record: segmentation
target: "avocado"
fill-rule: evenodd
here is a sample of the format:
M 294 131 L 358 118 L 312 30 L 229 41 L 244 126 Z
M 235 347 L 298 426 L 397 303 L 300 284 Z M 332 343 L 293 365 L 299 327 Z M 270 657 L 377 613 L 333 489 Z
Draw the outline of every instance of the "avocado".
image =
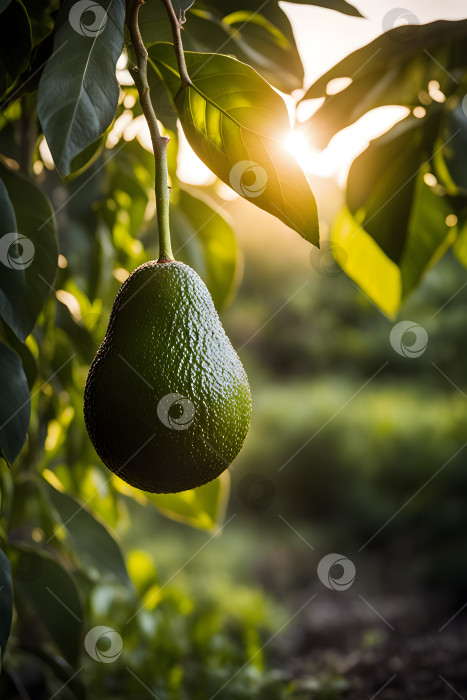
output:
M 115 299 L 105 337 L 91 365 L 85 386 L 84 414 L 87 430 L 98 455 L 109 469 L 131 485 L 148 492 L 171 493 L 194 488 L 213 480 L 230 465 L 240 451 L 248 431 L 251 412 L 251 395 L 246 373 L 222 326 L 207 287 L 195 271 L 185 264 L 174 260 L 149 261 L 137 268 L 122 285 Z

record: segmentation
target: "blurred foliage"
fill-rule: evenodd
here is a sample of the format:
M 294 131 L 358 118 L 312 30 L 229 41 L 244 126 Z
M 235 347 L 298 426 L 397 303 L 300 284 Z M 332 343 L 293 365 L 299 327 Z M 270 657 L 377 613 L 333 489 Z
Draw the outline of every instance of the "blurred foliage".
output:
M 254 243 L 246 251 L 245 278 L 235 306 L 226 313 L 226 323 L 234 343 L 245 346 L 243 352 L 254 398 L 251 431 L 232 473 L 232 510 L 260 525 L 262 533 L 280 529 L 277 514 L 281 514 L 325 554 L 337 546 L 349 553 L 361 569 L 369 556 L 374 564 L 382 552 L 381 585 L 393 593 L 411 586 L 428 587 L 437 585 L 461 597 L 467 580 L 466 562 L 459 554 L 465 546 L 466 513 L 463 505 L 467 486 L 465 468 L 465 443 L 467 374 L 461 349 L 467 342 L 466 328 L 462 320 L 467 297 L 464 269 L 450 253 L 426 277 L 423 284 L 404 306 L 404 318 L 414 318 L 428 333 L 428 346 L 418 358 L 400 356 L 390 344 L 391 323 L 343 274 L 331 276 L 303 264 L 288 270 L 281 258 L 281 241 L 271 250 L 268 268 L 258 262 Z M 246 311 L 253 315 L 252 328 L 258 328 L 280 309 L 279 313 L 254 336 L 243 321 Z M 280 276 L 284 285 L 264 299 L 261 290 Z M 290 301 L 282 309 L 284 297 Z
M 368 44 L 346 57 L 322 76 L 308 89 L 302 100 L 324 97 L 324 101 L 303 127 L 314 141 L 323 147 L 335 133 L 355 122 L 367 112 L 384 105 L 400 105 L 408 108 L 405 118 L 376 140 L 354 162 L 348 175 L 346 205 L 335 223 L 332 233 L 344 270 L 387 315 L 394 316 L 407 296 L 413 292 L 424 274 L 459 237 L 465 225 L 467 208 L 465 170 L 463 149 L 467 136 L 467 109 L 465 75 L 467 64 L 466 42 L 467 20 L 455 21 L 437 21 L 424 25 L 395 26 Z M 331 82 L 343 78 L 351 81 L 336 94 L 327 91 Z

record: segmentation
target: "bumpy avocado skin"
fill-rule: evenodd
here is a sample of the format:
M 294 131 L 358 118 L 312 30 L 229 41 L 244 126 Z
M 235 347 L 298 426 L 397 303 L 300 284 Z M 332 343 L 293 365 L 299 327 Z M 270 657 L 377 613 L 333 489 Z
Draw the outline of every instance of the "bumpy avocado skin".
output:
M 124 283 L 115 298 L 106 335 L 91 365 L 85 388 L 84 413 L 86 426 L 97 453 L 109 469 L 131 485 L 149 492 L 172 493 L 197 487 L 215 478 L 229 466 L 240 450 L 248 431 L 251 412 L 251 395 L 246 373 L 222 326 L 208 290 L 196 272 L 184 263 L 151 261 L 137 268 Z M 185 409 L 181 417 L 180 403 L 169 408 L 172 398 L 161 400 L 169 395 L 187 397 L 181 404 Z

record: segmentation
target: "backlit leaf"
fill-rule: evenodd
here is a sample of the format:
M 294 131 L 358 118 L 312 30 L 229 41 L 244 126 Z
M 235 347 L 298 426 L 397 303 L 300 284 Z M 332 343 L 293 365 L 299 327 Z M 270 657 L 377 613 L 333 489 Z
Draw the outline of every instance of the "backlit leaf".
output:
M 149 47 L 149 58 L 154 69 L 162 76 L 174 100 L 187 139 L 197 154 L 214 173 L 242 196 L 280 219 L 311 243 L 318 244 L 319 238 L 316 204 L 307 179 L 295 160 L 287 151 L 282 141 L 291 130 L 286 105 L 278 94 L 250 67 L 232 58 L 223 55 L 186 53 L 188 69 L 193 85 L 180 90 L 180 82 L 173 48 L 170 44 L 160 43 Z
M 449 211 L 443 198 L 437 195 L 423 180 L 426 169 L 417 176 L 414 197 L 407 226 L 403 251 L 398 264 L 389 258 L 346 208 L 340 214 L 335 220 L 332 231 L 332 240 L 344 253 L 340 257 L 346 261 L 343 267 L 347 275 L 353 279 L 367 296 L 388 316 L 394 317 L 405 299 L 419 282 L 425 271 L 435 263 L 452 243 L 456 234 L 454 229 L 450 229 L 446 223 L 446 216 Z
M 143 505 L 150 503 L 156 507 L 162 514 L 174 520 L 208 531 L 216 531 L 222 523 L 224 518 L 230 489 L 230 474 L 226 471 L 216 479 L 198 488 L 174 494 L 156 494 L 143 492 L 116 478 L 113 479 L 113 484 L 116 490 L 123 494 L 132 498 Z

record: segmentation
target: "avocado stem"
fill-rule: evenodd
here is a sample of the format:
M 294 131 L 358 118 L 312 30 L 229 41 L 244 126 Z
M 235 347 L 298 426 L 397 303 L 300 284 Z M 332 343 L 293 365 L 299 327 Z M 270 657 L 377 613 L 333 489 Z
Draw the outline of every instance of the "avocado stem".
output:
M 173 260 L 169 222 L 169 199 L 170 191 L 168 180 L 167 147 L 170 140 L 167 136 L 163 136 L 160 131 L 156 115 L 150 97 L 150 90 L 147 78 L 147 70 L 148 54 L 142 39 L 138 21 L 139 9 L 145 0 L 127 0 L 127 11 L 126 20 L 136 58 L 137 65 L 130 69 L 133 78 L 138 92 L 142 110 L 149 128 L 155 161 L 155 189 L 156 205 L 159 239 L 159 259 Z

